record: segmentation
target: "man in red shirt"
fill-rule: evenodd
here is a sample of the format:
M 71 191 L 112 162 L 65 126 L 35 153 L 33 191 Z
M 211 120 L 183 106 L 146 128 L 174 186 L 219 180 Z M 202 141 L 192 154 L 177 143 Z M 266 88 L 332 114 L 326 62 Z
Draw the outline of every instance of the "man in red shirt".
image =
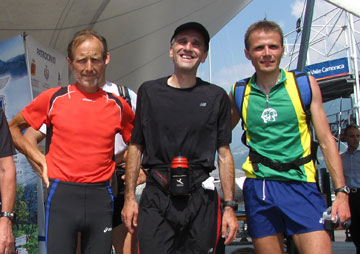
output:
M 10 121 L 10 129 L 17 149 L 38 165 L 42 172 L 42 177 L 48 189 L 48 196 L 46 204 L 46 240 L 47 252 L 52 254 L 61 253 L 74 253 L 76 248 L 76 240 L 77 232 L 81 232 L 82 253 L 110 253 L 111 247 L 112 216 L 113 206 L 112 195 L 108 182 L 115 170 L 114 151 L 115 133 L 120 133 L 125 142 L 129 142 L 133 126 L 134 113 L 125 100 L 111 93 L 107 93 L 100 88 L 103 84 L 106 66 L 110 60 L 105 39 L 92 30 L 84 30 L 77 33 L 69 44 L 67 60 L 74 75 L 76 83 L 63 88 L 59 87 L 49 89 L 41 94 Z M 38 130 L 44 122 L 47 126 L 49 139 L 47 143 L 49 149 L 45 157 L 36 146 L 30 143 L 21 135 L 21 131 L 30 126 Z

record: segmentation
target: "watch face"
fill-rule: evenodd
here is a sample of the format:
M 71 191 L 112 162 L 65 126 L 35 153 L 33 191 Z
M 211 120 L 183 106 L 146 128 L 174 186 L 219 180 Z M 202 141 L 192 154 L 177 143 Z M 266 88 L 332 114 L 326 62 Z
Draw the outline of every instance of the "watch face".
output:
M 15 212 L 1 212 L 0 215 L 0 217 L 5 217 L 9 218 L 13 223 L 15 220 L 16 216 Z
M 344 186 L 343 188 L 345 192 L 349 194 L 350 192 L 350 188 L 348 186 Z

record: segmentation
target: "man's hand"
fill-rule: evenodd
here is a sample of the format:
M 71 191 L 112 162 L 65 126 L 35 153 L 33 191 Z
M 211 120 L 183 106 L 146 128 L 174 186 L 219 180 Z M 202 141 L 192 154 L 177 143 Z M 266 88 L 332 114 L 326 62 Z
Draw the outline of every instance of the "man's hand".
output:
M 122 221 L 125 225 L 130 233 L 134 233 L 136 229 L 137 225 L 138 213 L 138 205 L 135 199 L 126 199 L 121 213 L 122 219 Z
M 12 222 L 8 219 L 10 218 L 2 217 L 0 219 L 0 254 L 10 254 L 14 253 L 15 247 L 15 242 L 12 231 Z
M 222 237 L 225 238 L 225 245 L 229 244 L 230 243 L 235 239 L 238 229 L 238 223 L 235 212 L 232 207 L 225 207 L 224 210 L 224 212 L 222 220 Z
M 340 227 L 336 229 L 342 229 L 341 221 L 342 222 L 343 222 L 347 220 L 351 217 L 348 200 L 348 195 L 344 193 L 340 192 L 336 195 L 336 198 L 332 206 L 332 211 L 331 218 L 334 222 L 335 220 L 336 215 L 338 215 L 340 222 Z

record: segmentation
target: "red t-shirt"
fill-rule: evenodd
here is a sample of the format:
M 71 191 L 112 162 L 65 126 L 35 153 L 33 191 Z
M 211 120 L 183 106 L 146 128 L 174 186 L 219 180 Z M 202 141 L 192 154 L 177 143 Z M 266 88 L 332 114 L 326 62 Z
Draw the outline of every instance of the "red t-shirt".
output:
M 82 92 L 74 85 L 70 85 L 65 89 L 61 90 L 61 87 L 49 89 L 39 95 L 25 108 L 20 112 L 26 121 L 35 129 L 39 129 L 44 122 L 48 127 L 52 125 L 52 135 L 49 150 L 46 156 L 49 178 L 53 178 L 65 181 L 87 183 L 101 182 L 109 180 L 114 172 L 115 164 L 113 160 L 115 134 L 119 132 L 122 136 L 125 142 L 129 142 L 133 126 L 134 114 L 132 110 L 125 100 L 120 97 L 113 94 L 108 94 L 101 89 L 95 93 L 88 93 Z

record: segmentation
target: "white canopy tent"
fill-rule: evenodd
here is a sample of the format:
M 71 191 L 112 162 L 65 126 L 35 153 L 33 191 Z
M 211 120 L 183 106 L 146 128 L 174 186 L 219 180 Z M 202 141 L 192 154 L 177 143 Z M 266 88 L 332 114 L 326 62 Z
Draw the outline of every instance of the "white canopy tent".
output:
M 333 4 L 338 7 L 343 9 L 359 17 L 360 17 L 360 2 L 355 0 L 325 0 L 328 2 Z
M 107 79 L 114 82 L 124 84 L 136 90 L 143 81 L 167 75 L 172 73 L 172 66 L 168 57 L 169 41 L 173 31 L 178 25 L 188 21 L 197 21 L 203 24 L 208 29 L 211 36 L 215 34 L 248 4 L 251 0 L 126 0 L 34 0 L 30 1 L 16 0 L 2 0 L 0 11 L 0 41 L 24 32 L 42 43 L 58 50 L 66 55 L 66 47 L 71 38 L 76 31 L 86 28 L 95 29 L 107 39 L 111 56 L 111 60 L 107 70 Z

